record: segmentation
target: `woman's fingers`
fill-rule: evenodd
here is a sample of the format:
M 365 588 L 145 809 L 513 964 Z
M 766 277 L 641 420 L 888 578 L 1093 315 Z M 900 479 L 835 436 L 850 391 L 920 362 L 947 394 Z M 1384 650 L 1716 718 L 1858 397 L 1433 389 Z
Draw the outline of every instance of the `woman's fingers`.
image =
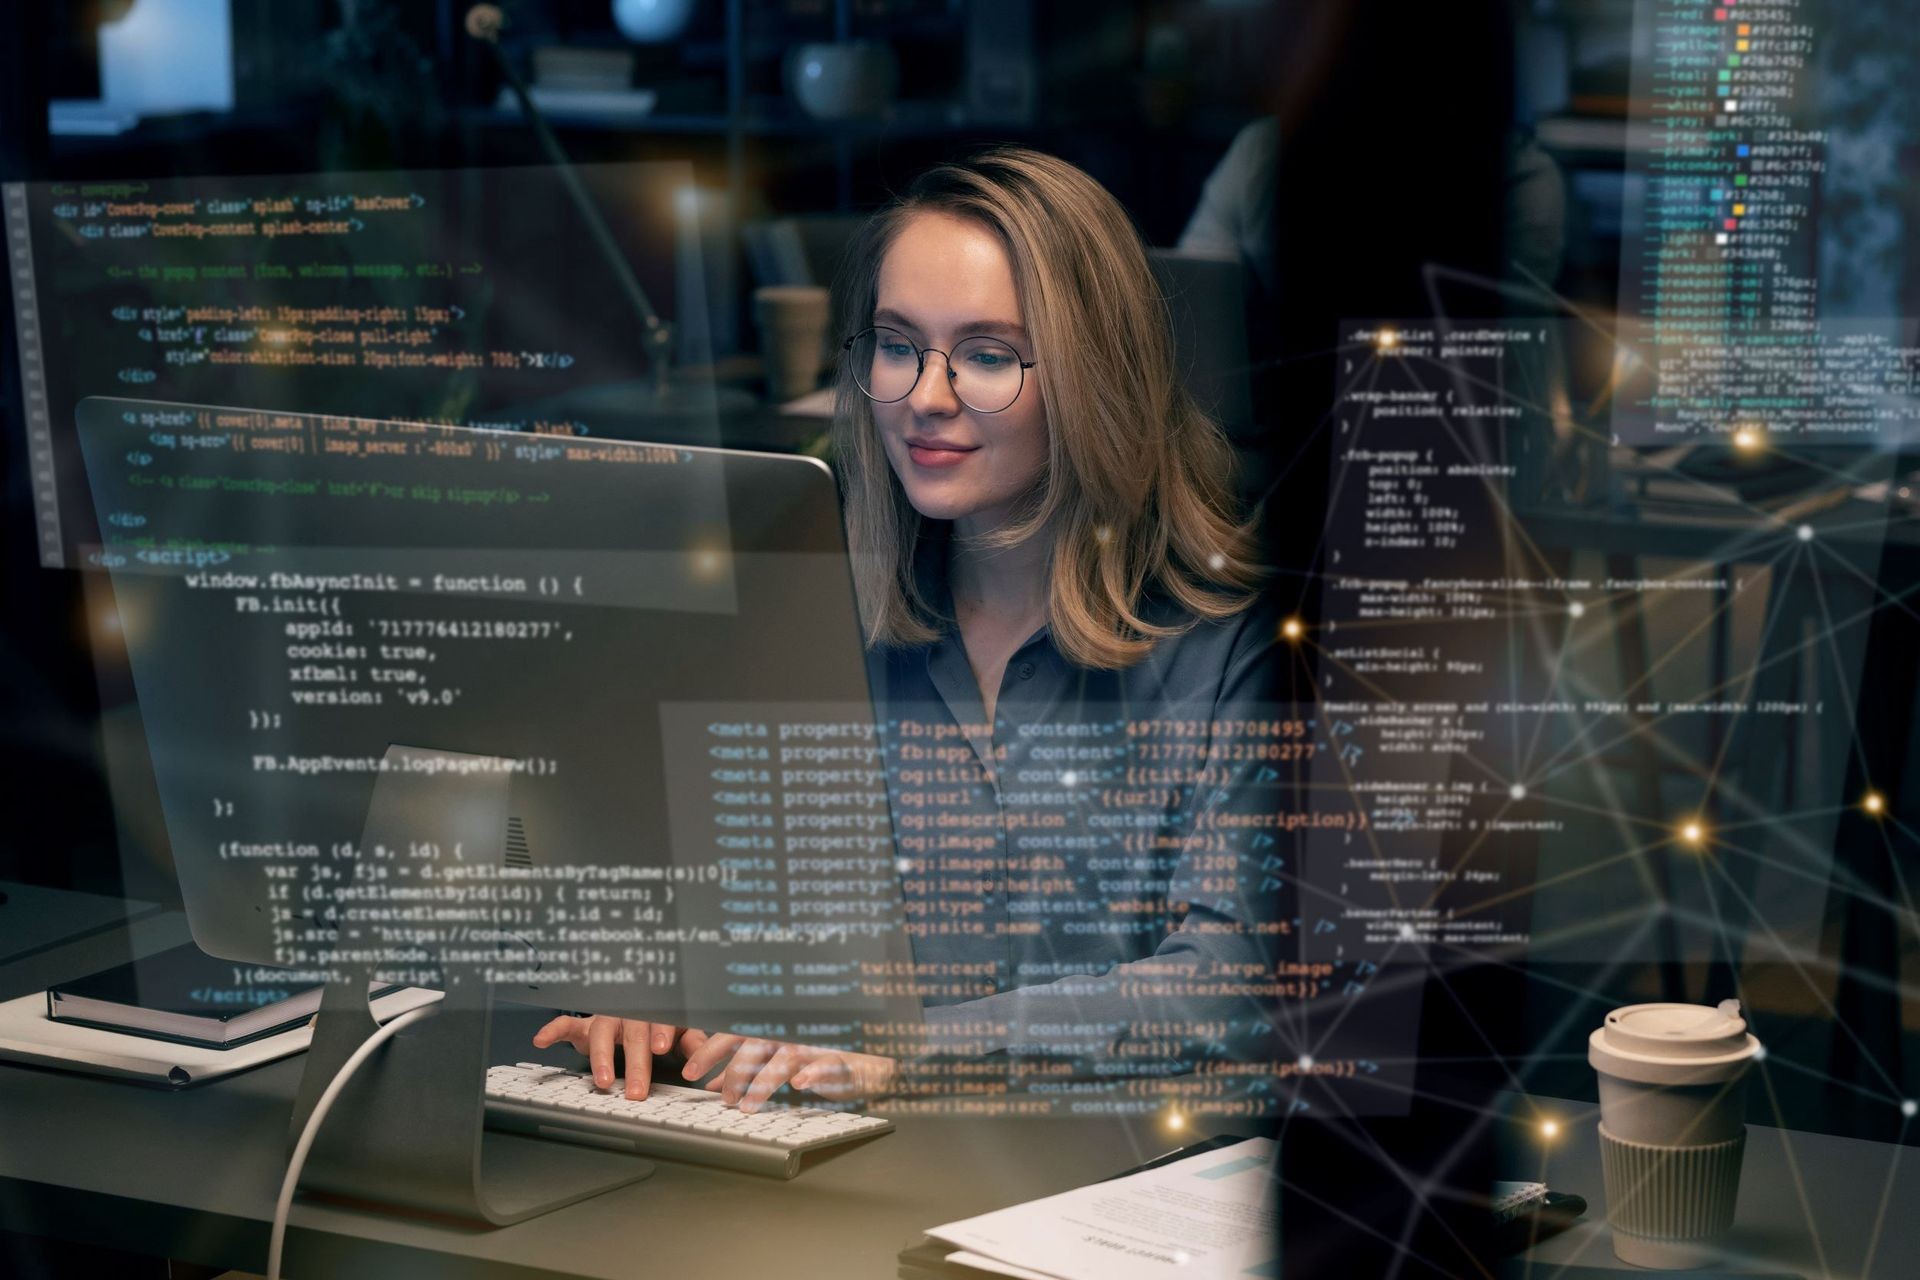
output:
M 850 1072 L 848 1064 L 841 1054 L 828 1052 L 815 1057 L 793 1076 L 791 1083 L 796 1088 L 810 1091 L 830 1099 L 850 1093 Z
M 740 1110 L 750 1113 L 756 1111 L 804 1064 L 808 1051 L 793 1045 L 781 1045 L 753 1077 L 739 1100 Z
M 596 1087 L 605 1091 L 615 1085 L 615 1047 L 625 1050 L 625 1095 L 636 1101 L 650 1094 L 654 1056 L 671 1052 L 679 1033 L 682 1051 L 690 1057 L 711 1041 L 706 1033 L 690 1028 L 683 1033 L 675 1025 L 601 1015 L 581 1016 L 560 1014 L 551 1019 L 535 1033 L 531 1044 L 542 1049 L 564 1041 L 589 1058 L 590 1071 Z M 716 1050 L 716 1057 L 722 1056 L 724 1050 Z
M 614 1052 L 623 1024 L 623 1019 L 607 1016 L 595 1016 L 588 1025 L 588 1054 L 591 1073 L 596 1087 L 603 1090 L 611 1089 L 614 1079 L 613 1064 Z
M 650 1090 L 653 1046 L 658 1040 L 658 1032 L 663 1029 L 670 1042 L 671 1026 L 662 1029 L 643 1021 L 627 1020 L 622 1027 L 622 1044 L 625 1051 L 626 1099 L 638 1101 L 645 1098 Z
M 568 1015 L 558 1015 L 542 1026 L 534 1035 L 532 1043 L 535 1048 L 545 1048 L 564 1040 L 579 1046 L 576 1037 L 584 1033 L 584 1020 Z
M 683 1078 L 690 1080 L 701 1079 L 716 1066 L 727 1059 L 742 1042 L 742 1037 L 730 1034 L 721 1034 L 706 1038 L 689 1057 L 683 1069 Z
M 827 1051 L 818 1055 L 794 1076 L 792 1083 L 795 1088 L 809 1091 L 829 1100 L 846 1101 L 883 1097 L 893 1090 L 898 1068 L 894 1061 L 883 1056 L 840 1051 Z
M 883 1090 L 882 1077 L 887 1073 L 870 1068 L 888 1065 L 883 1059 L 725 1034 L 711 1035 L 698 1029 L 599 1015 L 588 1018 L 560 1015 L 543 1025 L 532 1039 L 536 1047 L 545 1048 L 564 1040 L 587 1055 L 596 1089 L 611 1090 L 615 1083 L 615 1049 L 625 1052 L 625 1097 L 640 1101 L 651 1094 L 654 1056 L 678 1047 L 686 1059 L 683 1078 L 697 1081 L 725 1067 L 702 1087 L 720 1093 L 723 1101 L 747 1111 L 759 1110 L 784 1084 L 834 1100 L 852 1099 Z
M 732 1105 L 738 1102 L 760 1070 L 774 1054 L 775 1046 L 767 1041 L 755 1039 L 745 1042 L 736 1050 L 729 1062 L 723 1078 L 721 1094 L 724 1103 Z

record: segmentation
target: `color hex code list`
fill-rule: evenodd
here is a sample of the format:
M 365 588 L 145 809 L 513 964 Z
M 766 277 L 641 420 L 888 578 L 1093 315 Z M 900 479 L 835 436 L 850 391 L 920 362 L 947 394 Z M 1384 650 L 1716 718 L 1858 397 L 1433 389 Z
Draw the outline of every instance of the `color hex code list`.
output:
M 1676 437 L 1720 437 L 1729 443 L 1741 432 L 1832 438 L 1907 432 L 1916 422 L 1909 395 L 1917 366 L 1912 339 L 1897 322 L 1837 314 L 1822 295 L 1822 255 L 1845 238 L 1822 226 L 1832 135 L 1822 118 L 1821 33 L 1805 0 L 1638 0 L 1632 101 L 1648 122 L 1645 145 L 1630 148 L 1620 303 L 1622 390 L 1612 415 L 1615 438 L 1625 444 L 1669 443 Z

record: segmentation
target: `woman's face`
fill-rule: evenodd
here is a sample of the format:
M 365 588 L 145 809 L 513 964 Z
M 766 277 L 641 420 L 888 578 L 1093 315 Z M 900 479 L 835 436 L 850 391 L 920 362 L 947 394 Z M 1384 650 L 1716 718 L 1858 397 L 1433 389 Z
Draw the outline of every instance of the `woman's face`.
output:
M 927 353 L 921 378 L 904 400 L 873 404 L 874 419 L 892 466 L 914 508 L 926 518 L 957 521 L 963 533 L 984 533 L 1008 521 L 1017 503 L 1040 479 L 1048 457 L 1048 428 L 1037 382 L 1028 370 L 1014 403 L 997 413 L 972 410 L 957 396 L 945 355 L 965 339 L 979 334 L 1006 342 L 1024 362 L 1039 358 L 1024 328 L 1011 266 L 998 237 L 978 222 L 931 211 L 912 217 L 898 232 L 881 263 L 873 323 L 897 330 Z

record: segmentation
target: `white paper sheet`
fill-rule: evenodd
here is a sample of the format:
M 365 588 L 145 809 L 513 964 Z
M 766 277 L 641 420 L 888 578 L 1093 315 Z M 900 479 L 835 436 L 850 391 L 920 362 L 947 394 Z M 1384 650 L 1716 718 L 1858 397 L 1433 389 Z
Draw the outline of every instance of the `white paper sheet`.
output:
M 1013 1277 L 1017 1280 L 1057 1280 L 1045 1273 L 1018 1266 L 961 1249 L 946 1256 L 945 1263 Z
M 927 1234 L 974 1253 L 1061 1280 L 1167 1280 L 1172 1277 L 1242 1278 L 1275 1275 L 1278 1250 L 1276 1143 L 1258 1137 L 1154 1169 L 930 1229 Z

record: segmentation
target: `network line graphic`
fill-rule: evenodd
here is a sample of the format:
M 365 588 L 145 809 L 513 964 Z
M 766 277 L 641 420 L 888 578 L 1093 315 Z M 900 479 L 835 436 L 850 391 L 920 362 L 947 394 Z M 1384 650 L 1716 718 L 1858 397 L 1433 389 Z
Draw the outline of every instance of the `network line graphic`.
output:
M 1571 1126 L 1595 1122 L 1591 1108 L 1513 1115 L 1419 1085 L 1412 1033 L 1424 986 L 1452 1003 L 1486 1050 L 1478 1060 L 1519 1097 L 1584 1066 L 1584 1034 L 1606 1008 L 1642 1000 L 1739 1001 L 1765 1045 L 1756 1078 L 1793 1155 L 1786 1091 L 1856 1099 L 1854 1133 L 1890 1144 L 1881 1222 L 1920 1086 L 1899 1050 L 1920 924 L 1907 870 L 1920 852 L 1903 732 L 1913 695 L 1912 649 L 1888 646 L 1918 614 L 1920 523 L 1895 447 L 1823 450 L 1744 418 L 1677 451 L 1719 467 L 1704 474 L 1674 466 L 1674 451 L 1622 448 L 1608 418 L 1613 395 L 1653 358 L 1550 289 L 1479 282 L 1556 315 L 1546 320 L 1394 320 L 1353 324 L 1337 353 L 1341 386 L 1321 431 L 1333 436 L 1328 521 L 1300 600 L 1319 594 L 1321 617 L 1291 613 L 1275 636 L 1305 718 L 1324 747 L 1296 777 L 1303 806 L 1358 806 L 1369 818 L 1357 832 L 1306 832 L 1294 881 L 1304 953 L 1335 960 L 1346 985 L 1337 1012 L 1281 1010 L 1297 1086 L 1288 1115 L 1351 1116 L 1403 1108 L 1414 1098 L 1463 1109 L 1463 1144 L 1489 1126 L 1524 1130 L 1545 1157 Z M 1453 989 L 1459 973 L 1479 965 L 1516 973 L 1534 1007 L 1526 1050 Z M 1578 412 L 1566 386 L 1569 352 L 1582 344 L 1606 348 L 1615 376 Z M 1389 1167 L 1426 1212 L 1446 1182 L 1443 1170 Z M 1883 952 L 1853 955 L 1847 940 L 1864 928 L 1886 942 Z M 1790 472 L 1777 492 L 1756 497 L 1750 476 Z M 1800 1187 L 1807 1230 L 1818 1244 L 1822 1228 Z

